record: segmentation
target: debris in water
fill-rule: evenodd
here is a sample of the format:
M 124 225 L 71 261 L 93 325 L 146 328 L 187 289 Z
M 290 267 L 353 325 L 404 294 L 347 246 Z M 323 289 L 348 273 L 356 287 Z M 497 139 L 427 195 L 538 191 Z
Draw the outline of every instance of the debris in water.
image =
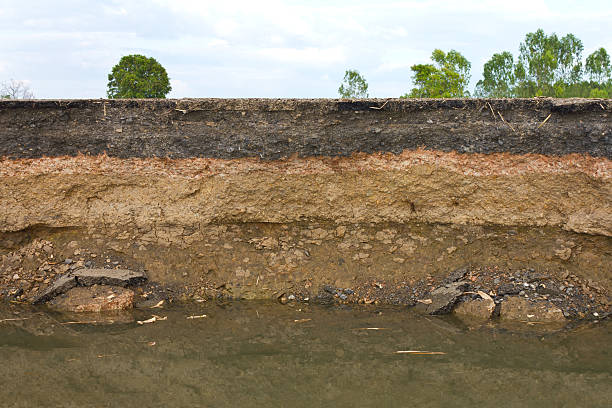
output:
M 185 317 L 188 319 L 196 319 L 205 318 L 208 316 L 205 314 L 201 315 L 193 315 Z
M 294 323 L 302 323 L 307 322 L 313 320 L 310 318 L 307 318 L 303 319 L 296 319 L 295 318 Z
M 363 328 L 359 328 L 355 330 L 386 330 L 386 328 L 372 327 L 365 327 Z
M 162 317 L 155 315 L 152 316 L 152 317 L 143 321 L 137 321 L 137 324 L 141 325 L 151 323 L 155 323 L 153 322 L 167 320 L 167 316 Z
M 0 323 L 7 321 L 20 321 L 25 320 L 30 318 L 28 317 L 24 317 L 26 318 L 14 318 L 0 319 Z
M 423 355 L 444 355 L 447 353 L 443 352 L 436 352 L 426 351 L 408 350 L 400 350 L 395 352 L 395 354 L 404 354 Z

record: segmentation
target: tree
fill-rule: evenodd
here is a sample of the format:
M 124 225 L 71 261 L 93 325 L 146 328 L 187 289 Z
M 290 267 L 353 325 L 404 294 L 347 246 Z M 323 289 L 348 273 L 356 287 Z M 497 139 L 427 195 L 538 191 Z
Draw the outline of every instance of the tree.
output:
M 591 81 L 599 84 L 603 84 L 612 79 L 612 68 L 610 60 L 610 57 L 604 48 L 600 48 L 588 56 L 586 60 L 585 71 L 589 76 Z
M 435 64 L 418 64 L 411 67 L 413 73 L 413 81 L 416 87 L 412 89 L 410 93 L 402 96 L 404 98 L 440 98 L 469 97 L 469 92 L 467 88 L 470 78 L 470 73 L 471 63 L 460 53 L 454 50 L 445 53 L 437 48 L 432 53 L 431 58 Z
M 109 98 L 164 98 L 171 90 L 171 88 L 166 70 L 153 58 L 148 58 L 145 56 L 136 54 L 122 57 L 119 63 L 113 67 L 111 74 L 108 75 L 108 87 L 107 94 Z
M 510 97 L 514 96 L 514 89 L 516 80 L 513 57 L 511 53 L 506 51 L 501 53 L 495 53 L 492 57 L 484 66 L 483 79 L 477 82 L 475 93 L 479 97 L 491 97 L 495 98 Z
M 19 81 L 11 79 L 10 81 L 0 84 L 0 98 L 5 99 L 34 99 L 34 93 L 30 89 L 28 85 L 23 81 Z
M 366 81 L 360 73 L 356 70 L 346 70 L 343 81 L 338 90 L 338 92 L 341 98 L 367 98 L 368 96 L 367 89 L 368 91 L 368 85 Z
M 565 89 L 579 82 L 582 74 L 582 64 L 581 56 L 584 48 L 581 41 L 571 33 L 559 39 L 555 33 L 547 36 L 541 28 L 535 32 L 526 34 L 525 40 L 519 46 L 520 53 L 518 61 L 515 67 L 515 74 L 517 82 L 516 95 L 524 97 L 541 96 L 563 96 Z

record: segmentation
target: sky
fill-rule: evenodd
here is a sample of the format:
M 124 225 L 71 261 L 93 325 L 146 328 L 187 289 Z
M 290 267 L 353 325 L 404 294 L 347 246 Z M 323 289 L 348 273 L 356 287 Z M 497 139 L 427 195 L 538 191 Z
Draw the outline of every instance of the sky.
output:
M 236 97 L 305 98 L 338 97 L 338 88 L 347 69 L 356 69 L 366 78 L 370 97 L 398 97 L 412 88 L 410 66 L 428 62 L 433 49 L 458 50 L 472 63 L 470 91 L 481 77 L 484 63 L 496 52 L 509 51 L 516 57 L 525 34 L 541 28 L 548 34 L 555 32 L 561 36 L 571 32 L 583 41 L 584 57 L 602 46 L 612 55 L 612 1 L 520 0 L 502 1 L 480 0 L 335 1 L 149 0 L 0 0 L 0 82 L 12 79 L 24 81 L 38 98 L 105 98 L 109 72 L 123 55 L 140 54 L 155 58 L 167 70 L 173 90 L 167 97 Z

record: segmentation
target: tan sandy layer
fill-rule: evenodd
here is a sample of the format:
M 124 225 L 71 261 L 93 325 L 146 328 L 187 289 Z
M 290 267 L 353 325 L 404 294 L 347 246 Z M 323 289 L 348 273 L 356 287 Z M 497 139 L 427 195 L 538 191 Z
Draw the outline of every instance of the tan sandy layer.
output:
M 177 159 L 153 158 L 139 159 L 141 158 L 120 159 L 103 155 L 99 156 L 55 157 L 35 159 L 0 159 L 0 177 L 27 176 L 45 174 L 72 174 L 161 175 L 184 178 L 197 178 L 221 174 L 232 174 L 267 171 L 285 174 L 326 174 L 346 172 L 379 171 L 403 171 L 415 166 L 430 165 L 467 176 L 518 176 L 535 173 L 556 174 L 581 173 L 588 176 L 601 179 L 609 179 L 612 175 L 612 161 L 605 158 L 596 158 L 579 154 L 552 157 L 538 154 L 514 155 L 505 153 L 487 154 L 459 154 L 455 152 L 444 152 L 419 149 L 396 155 L 390 153 L 356 154 L 351 157 L 341 157 L 293 158 L 275 161 L 262 161 L 256 158 L 236 159 L 231 160 L 203 158 Z
M 0 231 L 18 231 L 34 226 L 103 228 L 107 230 L 137 230 L 171 243 L 181 239 L 186 229 L 192 231 L 203 225 L 225 223 L 287 223 L 318 220 L 339 224 L 420 222 L 470 225 L 551 226 L 575 232 L 612 236 L 612 163 L 607 159 L 576 155 L 562 157 L 462 154 L 422 151 L 388 154 L 357 155 L 349 158 L 293 158 L 282 161 L 192 159 L 176 160 L 154 159 L 120 159 L 97 156 L 10 160 L 0 161 Z M 173 233 L 164 232 L 159 228 L 169 228 Z

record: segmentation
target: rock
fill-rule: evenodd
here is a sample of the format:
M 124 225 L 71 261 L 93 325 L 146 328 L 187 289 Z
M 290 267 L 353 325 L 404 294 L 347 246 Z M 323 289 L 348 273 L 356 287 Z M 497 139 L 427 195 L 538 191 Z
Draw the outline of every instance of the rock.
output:
M 437 288 L 431 292 L 429 298 L 432 303 L 420 303 L 420 308 L 424 307 L 426 312 L 430 314 L 442 314 L 449 313 L 462 295 L 467 290 L 469 283 L 465 281 L 457 281 L 459 282 L 450 283 Z
M 470 270 L 467 268 L 460 268 L 450 273 L 447 278 L 445 278 L 443 282 L 446 284 L 456 282 L 464 278 Z
M 495 308 L 495 304 L 493 300 L 489 299 L 470 299 L 458 304 L 453 311 L 453 312 L 461 317 L 466 317 L 475 318 L 479 320 L 487 320 L 492 317 L 493 312 Z
M 77 282 L 74 276 L 67 274 L 60 277 L 42 292 L 32 300 L 32 304 L 39 304 L 44 303 L 48 301 L 61 294 L 65 293 L 69 290 L 77 286 Z
M 122 269 L 81 269 L 71 273 L 76 279 L 79 287 L 80 286 L 107 285 L 124 287 L 141 284 L 147 280 L 145 273 Z
M 324 285 L 323 288 L 324 291 L 331 294 L 335 294 L 336 288 L 330 285 Z
M 566 320 L 561 309 L 560 309 L 550 302 L 533 302 L 527 299 L 520 297 L 508 297 L 501 305 L 500 318 L 507 320 L 536 321 L 561 321 Z
M 497 294 L 500 295 L 514 295 L 518 294 L 521 290 L 520 288 L 511 283 L 507 283 L 500 285 L 497 290 Z
M 77 286 L 86 287 L 96 285 L 100 285 L 119 286 L 123 287 L 140 284 L 146 281 L 146 276 L 141 272 L 136 272 L 128 270 L 110 269 L 81 269 L 61 276 L 46 289 L 31 301 L 35 304 L 39 304 L 47 302 L 53 298 L 62 294 Z
M 58 297 L 52 300 L 49 304 L 52 308 L 64 311 L 77 312 L 99 312 L 129 309 L 133 307 L 134 293 L 132 290 L 120 287 L 114 287 L 102 285 L 96 285 L 89 287 L 75 287 L 66 292 L 64 296 Z
M 571 248 L 563 248 L 554 251 L 556 256 L 565 261 L 569 260 L 572 254 L 572 252 Z

